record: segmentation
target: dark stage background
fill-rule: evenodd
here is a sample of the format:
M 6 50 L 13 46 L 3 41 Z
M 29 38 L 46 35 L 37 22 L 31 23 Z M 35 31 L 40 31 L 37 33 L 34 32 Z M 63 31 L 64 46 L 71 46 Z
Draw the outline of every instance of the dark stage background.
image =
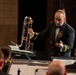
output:
M 19 30 L 18 33 L 19 31 L 19 36 L 18 34 L 19 38 L 19 40 L 18 38 L 20 44 L 21 37 L 20 37 L 22 34 L 22 30 L 24 18 L 26 16 L 30 16 L 33 20 L 33 25 L 32 23 L 33 29 L 35 32 L 39 32 L 43 30 L 46 26 L 46 22 L 47 8 L 47 1 L 45 0 L 40 1 L 42 0 L 31 1 L 33 0 L 22 0 L 24 1 L 20 0 L 19 1 L 19 28 L 18 26 Z M 34 50 L 42 51 L 46 49 L 45 47 L 47 47 L 45 45 L 45 43 L 46 45 L 45 40 L 39 40 L 41 41 L 37 40 L 35 41 L 31 41 L 34 42 Z
M 18 10 L 18 44 L 22 43 L 21 42 L 22 30 L 24 18 L 25 16 L 29 16 L 32 17 L 33 21 L 33 25 L 31 26 L 33 26 L 33 30 L 36 32 L 39 32 L 43 30 L 49 23 L 49 22 L 53 20 L 53 17 L 56 10 L 60 8 L 64 8 L 66 12 L 67 17 L 67 21 L 76 31 L 76 24 L 75 26 L 76 22 L 75 23 L 76 19 L 76 8 L 75 3 L 76 5 L 76 0 L 35 0 L 37 1 L 33 0 L 19 0 L 18 7 L 19 5 Z M 32 42 L 34 42 L 34 50 L 39 51 L 45 51 L 49 50 L 49 45 L 47 41 L 45 40 L 37 40 Z M 76 46 L 76 44 L 74 44 L 74 49 L 72 51 L 72 55 L 73 57 L 74 50 Z

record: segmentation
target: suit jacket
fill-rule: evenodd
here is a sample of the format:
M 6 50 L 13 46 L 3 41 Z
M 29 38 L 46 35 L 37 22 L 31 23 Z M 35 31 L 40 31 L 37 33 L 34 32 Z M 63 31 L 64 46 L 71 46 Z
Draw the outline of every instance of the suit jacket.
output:
M 7 74 L 0 70 L 0 75 L 9 75 Z
M 4 65 L 2 71 L 6 73 L 8 73 L 11 63 L 9 62 L 4 62 Z
M 59 31 L 58 38 L 55 40 L 55 30 L 56 30 L 56 25 L 55 25 L 55 22 L 50 22 L 49 26 L 43 31 L 39 33 L 38 34 L 36 32 L 35 37 L 34 37 L 36 40 L 37 38 L 46 38 L 46 37 L 50 37 L 50 41 L 49 42 L 50 43 L 50 48 L 52 49 L 50 51 L 52 55 L 57 56 L 59 55 L 59 56 L 70 57 L 71 56 L 71 51 L 73 47 L 73 44 L 74 44 L 74 39 L 75 39 L 75 30 L 68 24 L 66 22 L 61 26 L 61 28 L 60 28 L 60 32 Z M 59 48 L 55 46 L 55 44 L 56 42 L 60 42 L 60 39 L 63 42 L 64 45 L 63 48 L 61 52 Z M 37 35 L 36 34 L 37 34 Z M 35 37 L 36 37 L 36 38 Z

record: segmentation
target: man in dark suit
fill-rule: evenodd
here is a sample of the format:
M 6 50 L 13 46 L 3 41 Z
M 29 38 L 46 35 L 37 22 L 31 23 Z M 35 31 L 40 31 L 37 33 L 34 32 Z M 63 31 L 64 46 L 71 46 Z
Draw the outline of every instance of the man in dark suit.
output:
M 64 10 L 57 10 L 54 17 L 54 21 L 50 22 L 50 23 L 47 28 L 43 31 L 39 33 L 33 32 L 33 29 L 29 29 L 28 32 L 30 34 L 31 38 L 35 40 L 35 39 L 39 38 L 43 38 L 50 37 L 50 42 L 49 40 L 51 51 L 50 49 L 49 55 L 54 56 L 59 56 L 70 57 L 71 55 L 71 51 L 73 48 L 74 41 L 75 37 L 75 31 L 70 25 L 66 23 L 66 15 Z

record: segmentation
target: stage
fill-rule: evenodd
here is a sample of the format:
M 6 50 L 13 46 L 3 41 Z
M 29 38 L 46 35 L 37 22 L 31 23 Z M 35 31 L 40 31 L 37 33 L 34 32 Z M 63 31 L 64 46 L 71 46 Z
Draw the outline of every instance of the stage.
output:
M 18 75 L 18 73 L 20 73 L 20 75 L 30 75 L 31 74 L 31 75 L 45 75 L 46 72 L 48 67 L 47 67 L 50 62 L 50 61 L 46 61 L 46 60 L 28 60 L 28 59 L 13 59 L 10 65 L 10 67 L 9 67 L 8 72 L 10 75 Z M 67 69 L 67 73 L 68 73 L 68 75 L 76 75 L 76 69 Z M 73 64 L 75 61 L 72 60 L 67 60 L 68 63 L 66 63 L 65 61 L 66 61 L 66 60 L 59 60 L 62 61 L 64 63 L 65 62 L 65 64 L 69 65 L 69 64 Z M 71 63 L 68 62 L 71 62 Z M 56 60 L 56 59 L 55 59 Z M 63 61 L 64 61 L 64 62 Z

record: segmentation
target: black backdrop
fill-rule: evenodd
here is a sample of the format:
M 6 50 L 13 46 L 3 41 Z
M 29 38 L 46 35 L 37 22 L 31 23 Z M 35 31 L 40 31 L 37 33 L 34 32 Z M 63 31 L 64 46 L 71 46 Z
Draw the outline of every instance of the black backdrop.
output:
M 54 13 L 54 11 L 56 8 L 59 8 L 57 7 L 57 4 L 59 0 L 54 1 L 54 0 L 51 0 L 51 1 L 48 0 L 48 1 L 47 0 L 18 0 L 19 2 L 18 4 L 19 7 L 18 7 L 19 10 L 18 10 L 18 44 L 20 44 L 21 41 L 21 36 L 22 36 L 22 27 L 23 27 L 23 21 L 24 21 L 24 18 L 25 16 L 29 16 L 32 17 L 33 20 L 33 29 L 34 29 L 34 31 L 39 32 L 41 31 L 48 25 L 46 25 L 47 23 L 46 21 L 47 21 L 47 19 L 50 20 L 50 19 L 48 19 L 49 17 L 47 18 L 48 15 L 49 15 L 50 12 L 52 18 L 52 13 Z M 73 28 L 76 30 L 76 25 L 75 25 L 76 24 L 76 16 L 75 15 L 76 15 L 76 7 L 75 4 L 76 4 L 76 0 L 73 1 L 73 0 L 69 0 L 69 3 L 68 3 L 68 0 L 65 1 L 65 10 L 66 10 L 66 15 L 67 15 L 67 21 L 70 25 L 72 25 Z M 44 51 L 46 49 L 46 41 L 45 40 L 40 40 L 40 41 L 39 40 L 33 41 L 34 42 L 34 50 L 37 50 L 37 51 Z M 47 2 L 51 2 L 49 3 L 51 5 L 51 8 L 48 9 L 54 10 L 47 13 L 47 7 L 48 5 L 47 5 L 48 3 Z M 72 50 L 72 57 L 74 53 L 74 49 L 76 48 L 76 39 L 75 38 L 74 49 Z M 73 14 L 72 14 L 73 11 Z
M 47 0 L 19 0 L 18 7 L 19 5 L 18 10 L 19 8 L 18 13 L 18 44 L 22 43 L 21 42 L 22 30 L 24 18 L 25 16 L 29 16 L 32 17 L 33 21 L 32 27 L 33 25 L 33 29 L 35 32 L 39 32 L 43 30 L 46 26 L 46 22 L 47 8 Z M 39 40 L 41 41 L 37 40 L 32 42 L 34 43 L 34 47 L 33 45 L 34 49 L 34 50 L 41 51 L 45 50 L 46 48 L 45 49 L 46 45 L 45 47 L 46 43 L 45 42 L 47 41 L 43 40 Z

